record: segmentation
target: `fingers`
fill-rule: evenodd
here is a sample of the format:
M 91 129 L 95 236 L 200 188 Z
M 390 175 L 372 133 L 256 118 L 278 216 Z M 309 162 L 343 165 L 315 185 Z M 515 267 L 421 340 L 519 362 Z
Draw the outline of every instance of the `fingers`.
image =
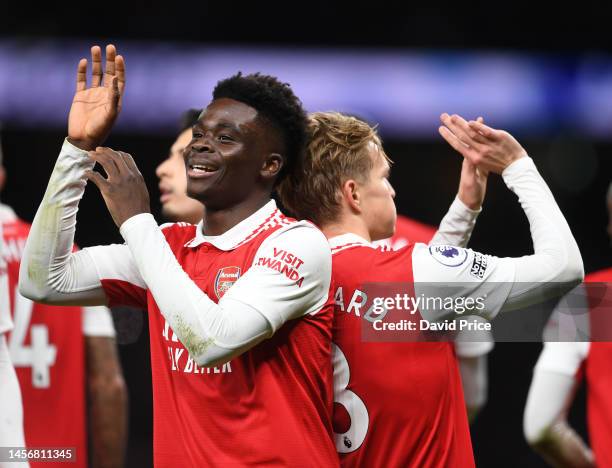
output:
M 86 89 L 87 73 L 87 59 L 83 58 L 79 62 L 77 67 L 77 71 L 76 90 L 77 92 L 82 91 Z
M 115 66 L 116 56 L 116 49 L 114 45 L 110 44 L 106 46 L 106 61 L 104 74 L 103 85 L 106 87 L 110 86 L 112 82 L 112 78 L 115 76 L 116 64 Z
M 498 136 L 497 131 L 489 127 L 482 122 L 478 121 L 470 121 L 468 124 L 471 129 L 477 132 L 481 135 L 487 139 L 491 141 L 497 141 L 499 138 L 499 134 Z
M 122 169 L 125 169 L 125 165 L 121 157 L 116 152 L 109 148 L 103 147 L 97 147 L 95 151 L 90 151 L 89 156 L 95 161 L 101 165 L 110 181 L 119 177 Z
M 115 75 L 113 78 L 112 76 L 112 85 L 111 83 L 112 92 L 110 96 L 111 104 L 111 109 L 112 109 L 116 110 L 119 106 L 120 97 L 121 97 L 118 84 L 118 79 Z
M 444 126 L 440 126 L 439 131 L 440 135 L 458 152 L 463 156 L 466 157 L 468 152 L 470 148 L 465 144 L 458 139 L 448 128 Z
M 133 158 L 130 154 L 120 151 L 117 152 L 122 156 L 123 160 L 126 165 L 127 169 L 131 171 L 133 174 L 137 175 L 141 175 L 141 174 Z
M 101 84 L 102 78 L 102 57 L 101 50 L 99 46 L 94 46 L 91 48 L 92 68 L 92 78 L 91 87 L 97 87 Z
M 84 174 L 86 178 L 94 183 L 98 188 L 102 192 L 104 192 L 108 185 L 108 181 L 99 173 L 95 171 L 91 170 L 87 170 Z
M 119 105 L 121 105 L 122 98 L 124 93 L 126 81 L 125 67 L 125 63 L 124 59 L 121 55 L 117 55 L 115 59 L 115 71 L 118 82 L 119 100 Z
M 451 116 L 445 113 L 441 117 L 442 122 L 464 143 L 472 147 L 478 148 L 480 143 L 481 144 L 486 142 L 486 140 L 469 126 L 467 121 L 460 116 L 455 114 Z

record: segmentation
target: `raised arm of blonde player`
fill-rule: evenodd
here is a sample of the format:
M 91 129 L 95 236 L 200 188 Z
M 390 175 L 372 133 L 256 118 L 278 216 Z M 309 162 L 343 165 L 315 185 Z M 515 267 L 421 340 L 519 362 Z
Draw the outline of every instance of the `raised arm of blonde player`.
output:
M 584 278 L 583 265 L 579 250 L 567 223 L 546 184 L 539 174 L 533 162 L 518 142 L 508 132 L 493 129 L 479 122 L 474 121 L 468 122 L 460 117 L 443 114 L 440 133 L 450 145 L 477 167 L 486 171 L 501 174 L 507 186 L 518 195 L 522 207 L 529 221 L 535 254 L 516 258 L 500 258 L 453 246 L 427 246 L 417 243 L 412 256 L 416 295 L 427 297 L 484 297 L 484 308 L 472 310 L 488 318 L 495 316 L 501 310 L 510 310 L 542 301 L 543 295 L 560 295 L 568 291 Z M 435 310 L 425 311 L 425 317 L 436 320 L 454 316 L 453 311 Z
M 445 244 L 466 247 L 473 231 L 478 216 L 482 210 L 482 205 L 485 196 L 488 175 L 487 171 L 478 169 L 467 158 L 462 161 L 462 168 L 458 192 L 447 213 L 442 220 L 438 230 L 428 245 L 436 245 Z M 487 399 L 488 379 L 488 361 L 487 356 L 494 346 L 491 331 L 464 331 L 459 331 L 455 341 L 455 348 L 458 360 L 467 412 L 469 421 L 473 422 L 486 403 Z

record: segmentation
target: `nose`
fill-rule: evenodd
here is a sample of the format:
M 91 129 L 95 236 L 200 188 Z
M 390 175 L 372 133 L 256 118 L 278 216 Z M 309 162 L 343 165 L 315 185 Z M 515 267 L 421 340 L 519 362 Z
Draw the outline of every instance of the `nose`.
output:
M 389 189 L 391 197 L 395 199 L 396 193 L 393 187 L 390 182 L 387 182 L 388 184 Z
M 204 137 L 200 139 L 196 142 L 192 144 L 187 147 L 185 153 L 187 153 L 189 149 L 190 149 L 195 152 L 201 153 L 205 152 L 209 152 L 212 150 L 212 146 L 208 137 L 204 135 Z
M 168 172 L 167 169 L 170 159 L 171 158 L 167 158 L 158 165 L 155 172 L 157 176 L 157 177 L 161 179 L 163 175 L 167 175 Z

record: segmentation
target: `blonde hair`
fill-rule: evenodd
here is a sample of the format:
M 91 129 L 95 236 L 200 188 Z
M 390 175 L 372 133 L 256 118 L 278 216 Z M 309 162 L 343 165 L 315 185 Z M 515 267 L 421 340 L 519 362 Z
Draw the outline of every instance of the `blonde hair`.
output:
M 368 145 L 371 141 L 377 146 L 382 156 L 390 163 L 392 162 L 383 151 L 381 141 L 375 129 L 363 121 L 354 117 L 335 112 L 318 112 L 309 115 L 308 132 L 308 143 L 300 163 L 296 165 L 294 171 L 279 184 L 277 191 L 281 201 L 292 215 L 300 219 L 309 219 L 319 225 L 332 221 L 337 217 L 341 207 L 340 189 L 347 180 L 354 179 L 359 182 L 365 182 L 373 166 L 373 162 L 368 151 Z

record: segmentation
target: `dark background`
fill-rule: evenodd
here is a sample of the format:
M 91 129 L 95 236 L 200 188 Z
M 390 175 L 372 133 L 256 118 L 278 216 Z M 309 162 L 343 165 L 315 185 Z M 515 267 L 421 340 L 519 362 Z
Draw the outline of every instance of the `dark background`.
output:
M 542 51 L 559 55 L 597 50 L 610 50 L 609 13 L 603 5 L 575 5 L 550 7 L 504 3 L 432 5 L 358 1 L 350 3 L 312 2 L 301 4 L 275 2 L 246 5 L 213 3 L 115 6 L 45 7 L 33 7 L 27 12 L 6 12 L 0 18 L 0 37 L 84 38 L 103 43 L 111 41 L 120 46 L 122 39 L 190 41 L 214 44 L 297 46 L 326 45 L 374 48 L 379 46 L 415 49 L 486 49 L 522 51 Z M 611 265 L 609 241 L 605 231 L 606 221 L 605 194 L 612 175 L 612 142 L 590 141 L 579 136 L 563 134 L 525 140 L 515 133 L 537 164 L 566 215 L 581 248 L 587 273 Z M 533 367 L 541 346 L 534 343 L 498 343 L 490 356 L 490 378 L 489 401 L 473 427 L 473 443 L 478 467 L 544 466 L 542 461 L 528 449 L 522 435 L 522 414 Z M 443 141 L 411 141 L 396 139 L 384 141 L 388 153 L 395 161 L 392 177 L 399 212 L 430 224 L 438 223 L 456 192 L 461 160 Z M 23 129 L 9 125 L 3 131 L 4 160 L 10 178 L 1 199 L 26 220 L 31 221 L 45 188 L 66 129 Z M 137 313 L 116 314 L 121 341 L 120 354 L 130 394 L 130 433 L 128 466 L 150 466 L 152 429 L 147 322 Z M 501 256 L 517 256 L 532 253 L 528 224 L 515 198 L 496 175 L 491 177 L 484 209 L 470 243 L 471 248 Z M 150 188 L 153 212 L 160 221 L 157 184 L 153 170 L 165 156 L 176 134 L 170 130 L 164 135 L 121 134 L 111 136 L 108 145 L 133 154 Z M 122 241 L 96 189 L 90 186 L 81 205 L 76 241 L 82 246 Z M 585 435 L 584 394 L 579 394 L 571 414 L 571 423 Z M 571 148 L 559 155 L 559 148 Z

